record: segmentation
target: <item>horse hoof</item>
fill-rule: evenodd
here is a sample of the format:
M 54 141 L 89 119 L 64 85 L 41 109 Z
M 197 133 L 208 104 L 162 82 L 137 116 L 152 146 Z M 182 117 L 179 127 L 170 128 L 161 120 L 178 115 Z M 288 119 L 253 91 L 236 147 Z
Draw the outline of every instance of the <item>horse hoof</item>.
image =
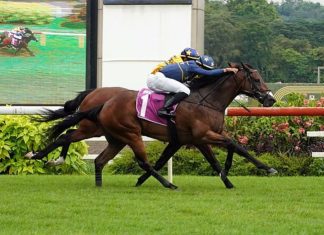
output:
M 234 186 L 232 183 L 228 182 L 225 184 L 225 185 L 227 189 L 231 189 L 235 187 Z
M 56 165 L 54 160 L 49 160 L 51 161 L 48 161 L 44 164 L 50 166 L 55 166 Z
M 278 174 L 278 171 L 273 168 L 270 168 L 268 171 L 269 175 L 274 175 Z
M 34 155 L 35 154 L 31 151 L 25 154 L 25 156 L 26 158 L 31 159 L 32 159 L 32 158 Z
M 173 190 L 177 189 L 178 187 L 175 185 L 170 183 L 169 188 Z

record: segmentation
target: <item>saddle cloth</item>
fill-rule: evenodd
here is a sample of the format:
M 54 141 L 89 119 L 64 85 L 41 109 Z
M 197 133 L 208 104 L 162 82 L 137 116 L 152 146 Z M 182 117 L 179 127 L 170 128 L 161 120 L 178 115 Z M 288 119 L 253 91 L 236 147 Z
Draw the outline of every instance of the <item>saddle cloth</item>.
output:
M 157 93 L 149 89 L 145 88 L 142 88 L 138 93 L 136 100 L 136 106 L 137 116 L 141 119 L 142 119 L 158 124 L 162 125 L 167 126 L 167 120 L 164 118 L 158 116 L 157 111 L 164 106 L 165 98 L 165 94 Z M 175 112 L 177 105 L 174 105 L 171 112 Z

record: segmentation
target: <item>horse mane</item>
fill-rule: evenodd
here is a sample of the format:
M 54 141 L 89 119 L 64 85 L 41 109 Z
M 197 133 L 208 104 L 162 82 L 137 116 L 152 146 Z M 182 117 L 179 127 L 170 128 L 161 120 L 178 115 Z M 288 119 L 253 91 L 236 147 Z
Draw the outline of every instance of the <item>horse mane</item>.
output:
M 215 86 L 217 86 L 221 84 L 225 80 L 232 75 L 234 75 L 231 73 L 225 73 L 218 76 L 204 76 L 200 78 L 192 80 L 190 84 L 190 89 L 194 91 L 211 84 L 215 84 Z

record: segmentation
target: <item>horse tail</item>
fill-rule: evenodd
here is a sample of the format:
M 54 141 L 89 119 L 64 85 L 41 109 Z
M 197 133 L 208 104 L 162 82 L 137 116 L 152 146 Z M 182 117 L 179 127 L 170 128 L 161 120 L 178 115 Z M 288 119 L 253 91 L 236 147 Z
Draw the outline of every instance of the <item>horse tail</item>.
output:
M 95 122 L 99 121 L 97 117 L 101 110 L 103 106 L 103 104 L 87 111 L 81 112 L 75 112 L 74 114 L 67 117 L 60 122 L 51 127 L 48 131 L 49 136 L 49 140 L 53 140 L 55 139 L 66 130 L 71 127 L 76 125 L 81 121 L 84 119 L 87 119 L 91 121 Z
M 94 89 L 90 89 L 83 91 L 78 94 L 75 98 L 66 102 L 65 101 L 64 107 L 64 111 L 69 115 L 75 113 L 78 108 L 87 95 L 91 93 Z
M 45 111 L 43 111 L 40 117 L 38 116 L 31 116 L 31 120 L 33 121 L 40 122 L 46 122 L 53 121 L 58 119 L 63 118 L 69 115 L 69 113 L 68 115 L 62 107 L 61 109 L 55 110 L 45 109 Z
M 60 109 L 54 110 L 46 109 L 44 110 L 46 111 L 42 112 L 41 117 L 32 117 L 30 118 L 34 121 L 41 122 L 48 122 L 63 118 L 64 118 L 75 113 L 80 105 L 87 95 L 93 91 L 93 89 L 89 89 L 81 92 L 73 99 L 65 102 L 64 106 L 65 107 Z

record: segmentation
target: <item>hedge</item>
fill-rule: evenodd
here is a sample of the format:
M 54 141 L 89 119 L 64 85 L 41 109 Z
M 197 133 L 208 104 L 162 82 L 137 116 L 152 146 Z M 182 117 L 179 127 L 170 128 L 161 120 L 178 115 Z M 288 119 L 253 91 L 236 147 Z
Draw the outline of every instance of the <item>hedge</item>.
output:
M 267 153 L 256 157 L 263 162 L 277 169 L 280 176 L 324 176 L 324 159 L 318 159 L 307 156 L 296 156 L 294 157 L 282 155 L 275 155 Z M 209 176 L 217 174 L 212 169 L 209 164 L 204 158 L 200 152 L 194 148 L 190 148 L 182 147 L 173 157 L 173 173 L 176 175 L 194 175 Z M 112 163 L 106 167 L 105 172 L 112 174 L 142 174 L 143 170 L 138 166 L 133 153 L 130 149 L 126 149 L 123 153 L 121 157 L 114 159 Z M 250 175 L 268 175 L 265 171 L 257 169 L 254 165 L 242 157 L 235 154 L 234 153 L 233 164 L 229 175 L 241 176 Z M 150 162 L 154 164 L 166 146 L 167 145 L 157 141 L 147 143 L 147 148 L 146 148 Z M 213 150 L 223 167 L 226 158 L 227 152 L 221 149 L 213 148 Z M 167 167 L 165 166 L 161 171 L 162 174 L 167 174 Z M 249 152 L 254 156 L 257 155 L 253 152 Z
M 83 142 L 74 143 L 70 146 L 66 161 L 63 165 L 52 167 L 45 164 L 48 160 L 59 158 L 61 148 L 57 149 L 41 160 L 27 160 L 24 156 L 27 152 L 32 151 L 36 152 L 45 147 L 46 141 L 45 129 L 49 128 L 49 124 L 45 123 L 35 123 L 31 121 L 29 116 L 0 115 L 0 174 L 71 174 L 75 173 L 80 174 L 84 174 L 89 172 L 88 165 L 81 159 L 87 152 L 87 145 Z

